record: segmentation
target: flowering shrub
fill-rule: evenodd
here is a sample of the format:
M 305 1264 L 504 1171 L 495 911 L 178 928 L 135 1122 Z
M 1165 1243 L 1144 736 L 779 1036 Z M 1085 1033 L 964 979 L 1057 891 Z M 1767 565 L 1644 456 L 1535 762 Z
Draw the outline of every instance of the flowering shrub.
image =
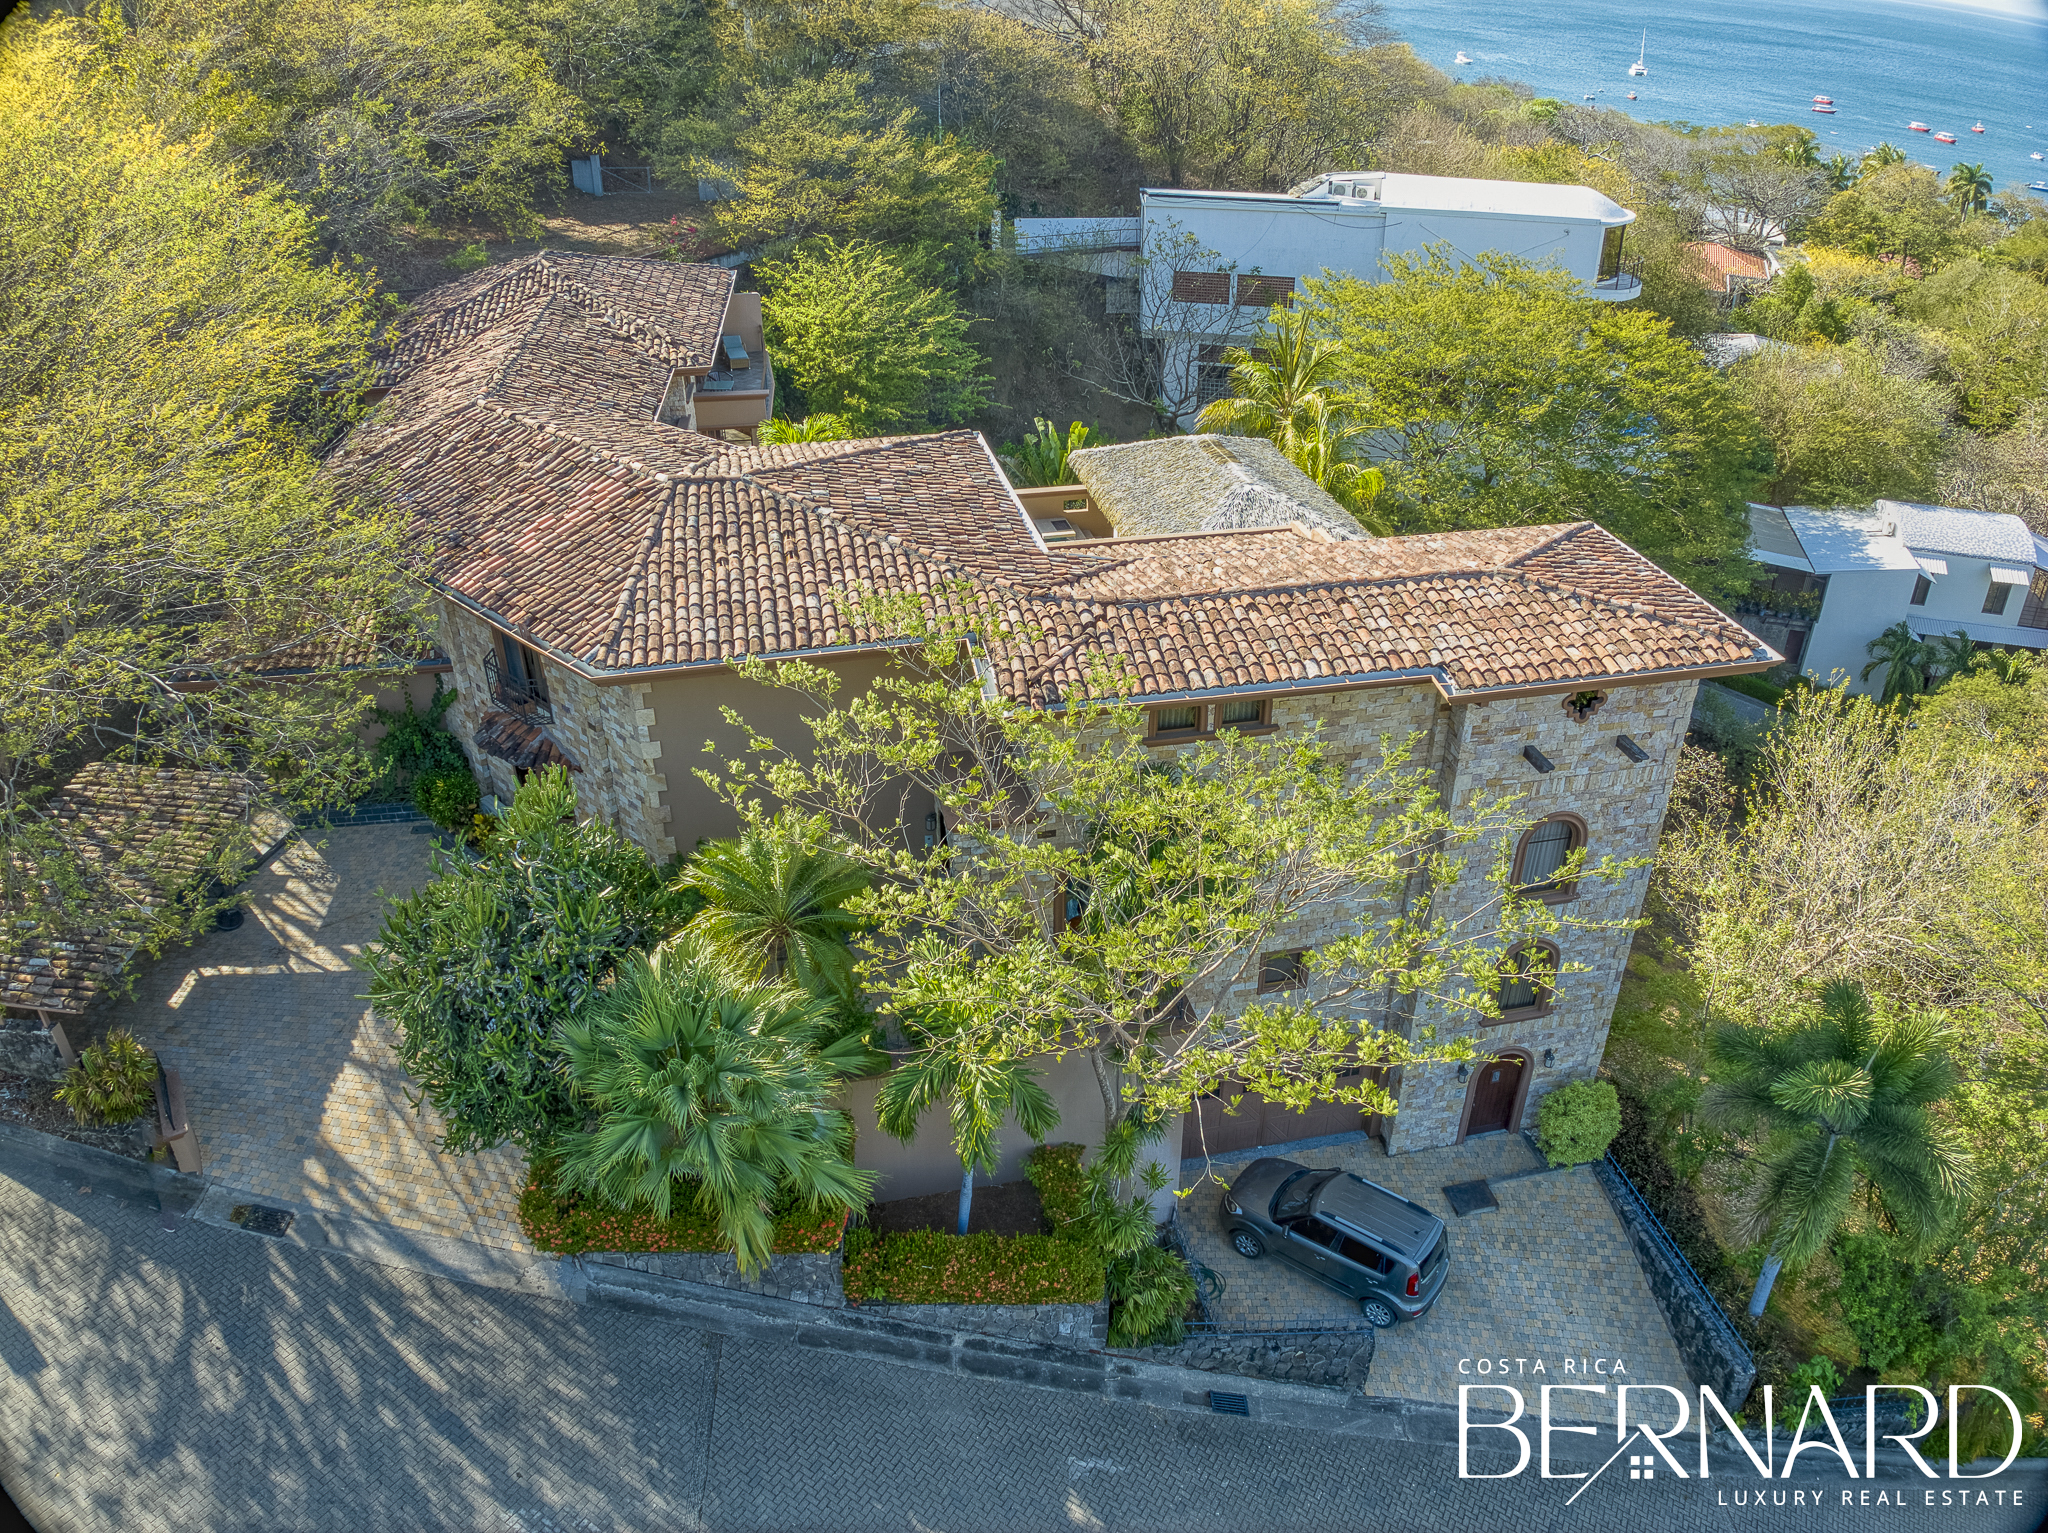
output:
M 1097 1303 L 1104 1295 L 1105 1274 L 1100 1254 L 1089 1248 L 1057 1237 L 1028 1235 L 1005 1237 L 983 1232 L 963 1237 L 929 1230 L 880 1235 L 860 1228 L 848 1233 L 843 1268 L 844 1289 L 850 1303 L 872 1300 L 901 1303 L 994 1304 Z
M 521 1226 L 536 1248 L 569 1256 L 594 1251 L 650 1253 L 730 1250 L 714 1213 L 700 1210 L 692 1197 L 679 1197 L 674 1214 L 664 1221 L 647 1212 L 622 1210 L 555 1188 L 552 1164 L 535 1164 L 517 1207 Z M 844 1229 L 845 1211 L 833 1208 L 817 1214 L 799 1207 L 777 1211 L 772 1249 L 778 1254 L 830 1252 L 838 1247 Z

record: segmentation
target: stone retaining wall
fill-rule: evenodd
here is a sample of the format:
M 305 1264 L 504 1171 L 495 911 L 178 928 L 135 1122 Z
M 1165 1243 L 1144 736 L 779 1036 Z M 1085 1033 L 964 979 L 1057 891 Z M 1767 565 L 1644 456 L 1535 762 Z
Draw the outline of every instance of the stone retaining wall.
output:
M 1291 1335 L 1196 1335 L 1175 1346 L 1119 1349 L 1121 1355 L 1165 1365 L 1362 1392 L 1366 1384 L 1376 1348 L 1376 1333 L 1369 1329 L 1357 1332 Z
M 1741 1407 L 1756 1379 L 1755 1362 L 1719 1305 L 1676 1248 L 1657 1217 L 1609 1159 L 1592 1165 L 1628 1237 L 1694 1383 L 1710 1386 L 1731 1411 Z
M 0 1071 L 37 1080 L 56 1081 L 64 1077 L 66 1066 L 48 1028 L 35 1018 L 0 1012 Z
M 765 1273 L 757 1277 L 742 1278 L 735 1257 L 728 1253 L 671 1252 L 667 1253 L 585 1253 L 583 1261 L 619 1271 L 632 1271 L 669 1279 L 713 1285 L 828 1308 L 843 1308 L 846 1304 L 841 1277 L 841 1261 L 838 1253 L 801 1253 L 773 1256 Z
M 940 1330 L 977 1332 L 1081 1351 L 1099 1350 L 1106 1344 L 1108 1317 L 1107 1300 L 1094 1304 L 998 1305 L 896 1304 L 865 1303 L 859 1307 L 863 1314 L 874 1314 Z

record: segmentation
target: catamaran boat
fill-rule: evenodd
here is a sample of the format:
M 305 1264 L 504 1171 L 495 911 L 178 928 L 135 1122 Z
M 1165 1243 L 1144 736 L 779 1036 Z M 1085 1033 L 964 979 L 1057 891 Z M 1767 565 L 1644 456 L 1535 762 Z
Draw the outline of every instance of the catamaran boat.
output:
M 1908 130 L 1916 132 L 1926 133 L 1931 131 L 1928 125 L 1920 122 L 1910 122 L 1907 126 Z
M 1957 136 L 1946 132 L 1933 134 L 1934 140 L 1952 145 L 1958 142 Z
M 1647 33 L 1645 28 L 1643 33 L 1638 60 L 1629 68 L 1628 73 L 1630 77 L 1642 77 L 1647 75 L 1646 58 L 1646 51 Z
M 1474 61 L 1465 51 L 1459 51 L 1456 55 L 1454 63 L 1458 65 L 1471 65 Z

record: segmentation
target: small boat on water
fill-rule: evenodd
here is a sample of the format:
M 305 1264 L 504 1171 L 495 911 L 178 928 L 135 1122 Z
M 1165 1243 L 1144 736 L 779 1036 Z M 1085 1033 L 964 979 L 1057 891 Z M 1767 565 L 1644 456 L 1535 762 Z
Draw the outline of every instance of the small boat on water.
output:
M 1931 131 L 1928 125 L 1920 122 L 1910 122 L 1907 126 L 1908 130 L 1916 132 L 1926 133 Z
M 1631 78 L 1647 76 L 1646 53 L 1647 33 L 1645 28 L 1643 33 L 1638 60 L 1630 66 L 1628 73 Z
M 1986 131 L 1981 121 L 1974 125 L 1970 131 L 1974 133 L 1981 134 Z
M 1831 105 L 1816 105 L 1811 108 L 1812 112 L 1831 115 L 1836 113 L 1837 109 Z
M 1933 136 L 1936 141 L 1952 145 L 1958 142 L 1957 136 L 1946 132 L 1934 134 Z
M 2039 161 L 2044 160 L 2044 155 L 2040 152 L 2031 152 L 2029 157 L 2034 160 Z
M 1471 65 L 1474 61 L 1465 51 L 1458 51 L 1453 62 L 1457 65 Z
M 1824 95 L 1816 95 L 1811 100 L 1817 105 L 1833 105 L 1832 98 Z
M 1627 93 L 1627 99 L 1632 101 L 1637 99 L 1637 94 L 1634 90 Z
M 2035 181 L 2028 183 L 2029 190 L 2039 192 L 2048 193 L 2048 181 Z

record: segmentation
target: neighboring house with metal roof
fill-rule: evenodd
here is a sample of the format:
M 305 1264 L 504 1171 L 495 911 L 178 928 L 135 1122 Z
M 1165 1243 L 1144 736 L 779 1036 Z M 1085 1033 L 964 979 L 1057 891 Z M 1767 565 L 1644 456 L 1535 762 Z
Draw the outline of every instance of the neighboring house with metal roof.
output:
M 1163 340 L 1162 395 L 1189 424 L 1199 406 L 1230 392 L 1224 349 L 1244 342 L 1275 303 L 1289 301 L 1303 279 L 1330 275 L 1381 281 L 1388 258 L 1445 248 L 1453 260 L 1469 261 L 1491 252 L 1554 265 L 1579 279 L 1596 300 L 1626 302 L 1640 296 L 1642 282 L 1623 255 L 1625 231 L 1636 215 L 1590 187 L 1364 171 L 1322 174 L 1285 193 L 1146 187 L 1138 218 L 1017 219 L 1013 231 L 1018 250 L 1103 275 L 1109 311 L 1136 314 L 1146 334 Z
M 1882 689 L 1882 674 L 1863 680 L 1870 641 L 1901 620 L 1924 638 L 1961 632 L 1981 646 L 2048 650 L 2048 545 L 2014 515 L 1881 499 L 1869 511 L 1751 505 L 1752 557 L 1775 573 L 1740 606 L 1740 621 L 1816 681 L 1846 678 L 1853 691 Z
M 863 626 L 848 599 L 861 591 L 907 594 L 941 608 L 968 592 L 1013 614 L 1017 636 L 983 649 L 989 683 L 1020 704 L 1054 708 L 1085 686 L 1095 659 L 1120 664 L 1162 755 L 1226 729 L 1282 732 L 1316 727 L 1340 756 L 1361 761 L 1408 739 L 1450 803 L 1478 793 L 1523 793 L 1541 822 L 1513 855 L 1524 882 L 1543 887 L 1571 849 L 1628 860 L 1652 853 L 1699 680 L 1767 668 L 1778 655 L 1592 522 L 1372 539 L 1336 523 L 1328 500 L 1267 443 L 1244 437 L 1135 445 L 1076 454 L 1111 512 L 1093 523 L 1123 535 L 1048 542 L 976 432 L 770 446 L 722 441 L 665 417 L 672 354 L 580 305 L 538 292 L 468 338 L 419 361 L 331 459 L 331 470 L 406 509 L 426 544 L 459 699 L 447 717 L 494 793 L 508 797 L 525 771 L 557 761 L 573 774 L 583 812 L 607 818 L 658 858 L 735 830 L 735 817 L 693 774 L 708 739 L 723 760 L 743 745 L 720 711 L 730 706 L 771 738 L 803 740 L 799 704 L 736 673 L 742 657 L 810 657 L 858 690 L 893 664 L 894 636 Z M 1479 1039 L 1512 1079 L 1481 1100 L 1447 1069 L 1393 1082 L 1404 1109 L 1384 1130 L 1398 1150 L 1521 1125 L 1548 1088 L 1597 1070 L 1630 934 L 1616 927 L 1573 934 L 1568 959 L 1588 966 L 1555 988 L 1525 985 Z M 925 1146 L 899 1165 L 885 1134 L 860 1138 L 899 1196 L 956 1182 L 958 1161 Z M 1648 874 L 1546 892 L 1601 920 L 1633 917 Z M 902 835 L 917 846 L 947 806 L 928 800 L 908 803 Z M 1079 1065 L 1072 1114 L 1082 1136 L 1094 1082 Z M 1288 934 L 1304 950 L 1341 931 L 1327 919 Z M 1441 1031 L 1480 1030 L 1468 1015 L 1435 1019 Z

